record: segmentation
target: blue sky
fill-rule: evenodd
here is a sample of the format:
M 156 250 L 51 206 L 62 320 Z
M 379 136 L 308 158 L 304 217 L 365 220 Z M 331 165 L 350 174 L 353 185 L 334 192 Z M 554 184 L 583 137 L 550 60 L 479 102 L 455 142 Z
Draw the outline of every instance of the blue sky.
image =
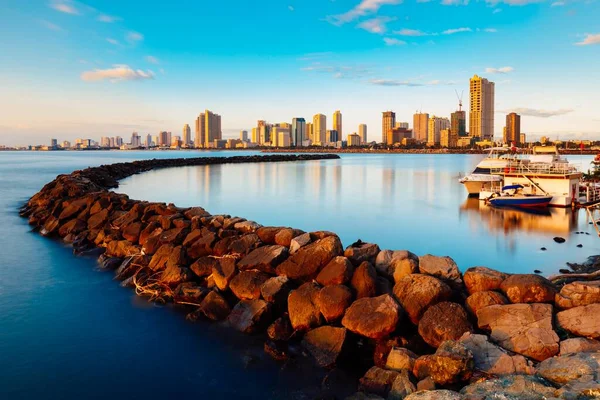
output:
M 522 130 L 533 137 L 545 134 L 561 138 L 592 137 L 600 141 L 600 1 L 489 0 L 485 1 L 431 0 L 334 0 L 187 1 L 93 0 L 87 1 L 51 0 L 0 0 L 0 143 L 12 145 L 46 143 L 50 137 L 71 140 L 78 137 L 129 136 L 133 131 L 156 134 L 160 129 L 179 133 L 186 122 L 192 125 L 197 114 L 207 108 L 222 115 L 224 137 L 236 137 L 240 129 L 251 129 L 259 118 L 277 123 L 324 112 L 331 126 L 331 114 L 339 108 L 343 113 L 344 136 L 357 130 L 358 123 L 367 123 L 370 139 L 381 138 L 381 111 L 394 110 L 399 121 L 411 121 L 416 109 L 446 117 L 457 108 L 456 90 L 464 93 L 464 108 L 468 107 L 468 79 L 475 73 L 496 82 L 496 134 L 501 134 L 506 112 L 515 111 L 522 113 Z

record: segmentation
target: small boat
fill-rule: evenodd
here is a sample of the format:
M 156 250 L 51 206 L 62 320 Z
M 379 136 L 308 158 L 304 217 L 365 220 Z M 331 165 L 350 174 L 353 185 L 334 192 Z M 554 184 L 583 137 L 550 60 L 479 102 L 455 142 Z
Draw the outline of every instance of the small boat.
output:
M 489 191 L 490 187 L 495 183 L 501 182 L 503 179 L 502 177 L 491 173 L 492 170 L 503 169 L 511 162 L 519 161 L 522 157 L 519 153 L 519 149 L 507 147 L 494 147 L 489 149 L 488 155 L 480 162 L 476 166 L 472 173 L 460 179 L 459 182 L 465 186 L 469 196 L 477 196 L 482 191 Z
M 502 187 L 502 193 L 495 193 L 487 199 L 488 203 L 494 206 L 525 208 L 543 208 L 548 206 L 552 200 L 553 196 L 526 194 L 522 193 L 523 185 L 510 185 Z

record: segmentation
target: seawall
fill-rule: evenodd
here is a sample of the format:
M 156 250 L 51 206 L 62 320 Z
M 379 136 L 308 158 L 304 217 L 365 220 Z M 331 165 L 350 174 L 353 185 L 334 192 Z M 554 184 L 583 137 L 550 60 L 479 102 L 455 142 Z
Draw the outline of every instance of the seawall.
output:
M 330 154 L 281 155 L 148 160 L 94 167 L 59 176 L 31 198 L 19 213 L 44 236 L 55 237 L 71 244 L 75 253 L 98 254 L 101 268 L 114 270 L 116 279 L 152 301 L 175 303 L 187 309 L 187 319 L 220 321 L 239 331 L 265 338 L 265 351 L 277 360 L 303 356 L 293 350 L 300 347 L 320 368 L 360 370 L 361 376 L 354 399 L 479 399 L 499 394 L 509 398 L 567 398 L 600 390 L 600 282 L 573 282 L 569 279 L 554 282 L 534 274 L 509 275 L 483 267 L 471 267 L 462 274 L 451 258 L 428 255 L 418 256 L 407 250 L 381 250 L 378 245 L 359 241 L 344 247 L 335 232 L 308 232 L 288 227 L 266 227 L 243 218 L 211 214 L 200 207 L 180 208 L 172 204 L 146 202 L 110 191 L 122 178 L 158 168 L 229 163 L 308 161 L 339 158 Z

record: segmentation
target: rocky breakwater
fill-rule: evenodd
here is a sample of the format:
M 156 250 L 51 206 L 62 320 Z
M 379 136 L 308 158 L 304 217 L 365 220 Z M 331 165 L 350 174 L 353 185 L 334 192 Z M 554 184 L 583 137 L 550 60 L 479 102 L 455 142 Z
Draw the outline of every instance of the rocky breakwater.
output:
M 226 215 L 211 215 L 201 207 L 180 208 L 175 205 L 132 200 L 125 195 L 108 191 L 123 177 L 154 168 L 215 163 L 281 161 L 323 158 L 308 155 L 179 160 L 156 160 L 97 167 L 58 177 L 30 199 L 20 212 L 43 235 L 59 238 L 72 245 L 75 253 L 98 254 L 100 267 L 115 270 L 115 278 L 153 301 L 176 303 L 187 310 L 187 319 L 219 321 L 243 333 L 264 336 L 264 350 L 278 360 L 310 356 L 320 368 L 359 371 L 355 393 L 349 399 L 581 399 L 600 398 L 600 281 L 553 281 L 539 276 L 526 274 L 510 275 L 483 267 L 471 267 L 462 274 L 452 258 L 427 255 L 419 257 L 407 250 L 382 250 L 375 244 L 358 241 L 344 248 L 337 234 L 328 231 L 309 232 L 287 227 L 264 227 L 256 222 Z

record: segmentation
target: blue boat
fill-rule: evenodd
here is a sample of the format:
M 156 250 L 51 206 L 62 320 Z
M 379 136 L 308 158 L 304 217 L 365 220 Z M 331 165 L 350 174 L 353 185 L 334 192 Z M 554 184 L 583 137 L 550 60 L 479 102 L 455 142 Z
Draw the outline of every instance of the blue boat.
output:
M 502 188 L 503 193 L 494 195 L 488 199 L 489 203 L 494 206 L 506 207 L 529 208 L 542 208 L 547 207 L 554 196 L 542 195 L 523 194 L 520 190 L 524 187 L 521 185 L 509 185 Z

